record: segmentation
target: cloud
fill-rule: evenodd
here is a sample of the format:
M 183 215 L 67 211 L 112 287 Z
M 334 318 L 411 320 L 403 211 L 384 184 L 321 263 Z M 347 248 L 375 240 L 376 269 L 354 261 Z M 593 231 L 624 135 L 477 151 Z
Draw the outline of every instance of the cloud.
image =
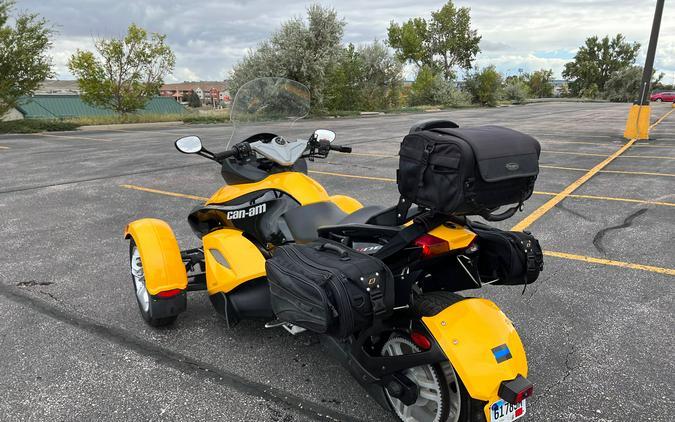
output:
M 284 21 L 296 16 L 303 16 L 310 2 L 303 0 L 289 0 L 273 2 L 258 0 L 203 0 L 191 2 L 172 2 L 160 0 L 18 0 L 17 9 L 42 14 L 58 29 L 53 50 L 55 68 L 61 79 L 70 77 L 66 65 L 69 56 L 78 48 L 90 49 L 93 38 L 123 35 L 130 23 L 134 22 L 150 31 L 165 33 L 177 56 L 177 67 L 170 80 L 195 79 L 222 79 L 227 77 L 233 65 L 260 42 L 268 37 Z M 482 52 L 476 62 L 481 66 L 495 64 L 500 70 L 552 68 L 558 78 L 563 65 L 588 36 L 622 33 L 630 40 L 640 42 L 646 51 L 654 9 L 654 2 L 650 0 L 600 0 L 592 1 L 570 0 L 555 0 L 547 2 L 488 0 L 473 2 L 463 0 L 454 2 L 459 6 L 471 7 L 472 24 L 483 38 L 481 44 Z M 428 16 L 443 5 L 443 0 L 371 0 L 367 2 L 354 0 L 320 2 L 335 8 L 346 23 L 344 41 L 358 44 L 386 38 L 387 27 L 391 21 L 401 22 L 413 16 Z M 675 8 L 665 8 L 655 66 L 669 75 L 675 74 Z

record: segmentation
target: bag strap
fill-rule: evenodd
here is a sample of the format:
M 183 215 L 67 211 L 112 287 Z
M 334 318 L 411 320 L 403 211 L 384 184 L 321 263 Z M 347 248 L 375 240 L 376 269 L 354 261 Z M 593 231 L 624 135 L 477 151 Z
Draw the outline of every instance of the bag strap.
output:
M 401 230 L 386 244 L 378 251 L 373 255 L 377 258 L 383 260 L 391 256 L 407 246 L 414 240 L 431 229 L 436 227 L 448 219 L 446 215 L 429 213 L 416 217 L 411 225 Z

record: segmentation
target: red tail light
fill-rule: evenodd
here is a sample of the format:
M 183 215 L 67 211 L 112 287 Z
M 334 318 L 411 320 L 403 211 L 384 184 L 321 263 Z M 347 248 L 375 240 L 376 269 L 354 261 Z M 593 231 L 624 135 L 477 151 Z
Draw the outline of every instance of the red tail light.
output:
M 416 239 L 414 243 L 417 247 L 422 247 L 422 254 L 424 258 L 429 258 L 435 256 L 444 254 L 450 251 L 450 247 L 449 243 L 445 240 L 434 236 L 429 234 L 424 234 Z
M 170 298 L 175 296 L 181 293 L 183 291 L 180 289 L 174 289 L 170 290 L 164 291 L 158 293 L 157 296 L 163 298 Z
M 412 342 L 422 349 L 425 350 L 429 350 L 431 347 L 431 343 L 429 339 L 421 333 L 417 331 L 412 331 L 410 335 L 411 337 Z

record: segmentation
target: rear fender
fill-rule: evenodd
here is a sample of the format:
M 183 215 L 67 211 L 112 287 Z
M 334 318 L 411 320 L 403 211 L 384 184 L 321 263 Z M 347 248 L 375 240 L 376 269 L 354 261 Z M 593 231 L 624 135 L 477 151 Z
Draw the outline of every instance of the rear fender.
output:
M 172 229 L 166 222 L 158 219 L 145 218 L 133 222 L 127 225 L 123 235 L 127 239 L 133 238 L 141 257 L 147 290 L 152 296 L 161 292 L 176 289 L 185 290 L 187 286 L 187 276 L 185 266 L 182 260 L 180 250 Z
M 242 235 L 241 231 L 234 229 L 220 229 L 203 236 L 204 253 L 206 269 L 207 289 L 210 295 L 221 292 L 226 293 L 245 282 L 265 275 L 265 258 L 254 244 Z
M 527 376 L 528 368 L 524 348 L 517 332 L 509 319 L 493 302 L 480 298 L 469 298 L 455 303 L 432 317 L 423 317 L 422 321 L 437 341 L 462 380 L 470 396 L 475 399 L 491 402 L 497 399 L 500 382 L 513 379 L 518 375 Z M 508 347 L 508 352 L 503 350 Z

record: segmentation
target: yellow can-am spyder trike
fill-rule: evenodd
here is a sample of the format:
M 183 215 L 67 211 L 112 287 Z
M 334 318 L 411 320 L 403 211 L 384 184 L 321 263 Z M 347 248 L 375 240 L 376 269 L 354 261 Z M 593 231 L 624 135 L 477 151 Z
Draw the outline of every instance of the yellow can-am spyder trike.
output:
M 236 128 L 225 151 L 214 153 L 204 148 L 198 136 L 189 136 L 175 141 L 176 148 L 183 153 L 200 155 L 220 164 L 226 184 L 190 213 L 187 221 L 203 245 L 193 249 L 181 250 L 168 223 L 149 217 L 132 222 L 125 228 L 125 237 L 130 240 L 130 265 L 132 282 L 142 317 L 152 326 L 171 325 L 186 308 L 186 292 L 205 290 L 217 312 L 230 326 L 245 318 L 267 321 L 266 327 L 283 327 L 293 334 L 304 330 L 300 326 L 277 320 L 271 308 L 265 263 L 282 244 L 310 242 L 320 237 L 334 239 L 362 253 L 374 254 L 386 247 L 388 252 L 383 260 L 395 277 L 395 309 L 389 319 L 342 340 L 322 334 L 322 343 L 338 358 L 378 402 L 402 421 L 513 421 L 525 413 L 525 400 L 532 392 L 525 352 L 521 340 L 509 318 L 490 300 L 459 296 L 455 291 L 481 286 L 480 275 L 475 271 L 476 233 L 468 218 L 430 216 L 424 208 L 363 206 L 358 200 L 342 195 L 329 195 L 321 185 L 307 175 L 307 160 L 326 158 L 330 151 L 349 153 L 352 148 L 334 145 L 334 132 L 318 129 L 307 139 L 291 139 L 278 135 L 309 111 L 309 90 L 299 83 L 280 78 L 260 78 L 239 87 L 230 113 Z M 240 134 L 270 119 L 277 123 L 244 135 Z M 449 279 L 462 272 L 467 282 Z M 386 245 L 396 238 L 396 247 Z

